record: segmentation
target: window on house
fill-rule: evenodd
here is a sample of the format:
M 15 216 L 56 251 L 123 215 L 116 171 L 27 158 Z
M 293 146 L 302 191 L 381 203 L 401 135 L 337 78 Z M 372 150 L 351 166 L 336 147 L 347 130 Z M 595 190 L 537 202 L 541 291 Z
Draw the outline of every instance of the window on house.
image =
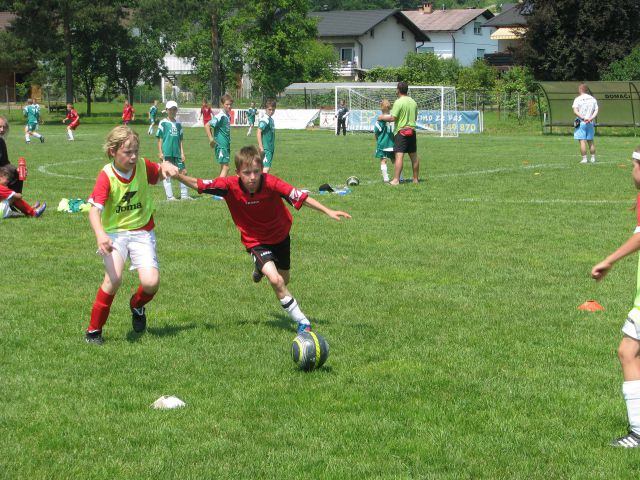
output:
M 401 40 L 404 41 L 405 41 L 405 31 L 401 31 Z
M 485 54 L 485 49 L 477 49 L 477 59 L 483 59 Z
M 345 62 L 349 62 L 353 61 L 353 48 L 341 48 L 341 61 Z
M 418 48 L 418 52 L 421 53 L 434 53 L 434 47 L 426 46 L 422 46 Z
M 373 38 L 374 38 L 374 31 L 373 27 L 370 31 L 370 37 Z
M 482 35 L 482 26 L 481 22 L 474 22 L 474 34 L 477 35 Z

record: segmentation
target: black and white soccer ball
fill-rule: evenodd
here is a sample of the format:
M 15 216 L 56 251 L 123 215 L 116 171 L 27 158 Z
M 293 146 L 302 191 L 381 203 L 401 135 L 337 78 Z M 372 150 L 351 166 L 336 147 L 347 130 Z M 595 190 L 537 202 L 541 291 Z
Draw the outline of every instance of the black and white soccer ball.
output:
M 320 367 L 326 362 L 329 354 L 329 345 L 321 335 L 315 332 L 311 331 L 298 334 L 293 340 L 291 348 L 292 359 L 300 369 L 308 372 Z
M 358 177 L 354 176 L 350 176 L 346 181 L 347 186 L 355 186 L 359 185 L 360 181 L 359 181 Z

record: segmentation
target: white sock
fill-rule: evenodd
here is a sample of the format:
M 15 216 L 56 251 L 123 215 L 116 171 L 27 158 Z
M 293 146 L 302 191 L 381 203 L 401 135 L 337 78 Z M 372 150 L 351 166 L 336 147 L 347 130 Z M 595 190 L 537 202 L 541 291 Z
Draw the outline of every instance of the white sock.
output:
M 33 135 L 34 136 L 37 138 L 41 138 L 42 135 L 36 132 L 34 132 Z
M 625 381 L 622 388 L 624 397 L 626 404 L 630 430 L 639 435 L 640 435 L 640 380 L 634 381 Z
M 591 162 L 595 162 L 596 160 L 596 155 L 594 154 L 592 155 L 591 156 Z
M 184 198 L 189 197 L 188 188 L 187 186 L 181 183 L 180 184 L 181 198 Z
M 167 199 L 173 198 L 173 193 L 172 188 L 171 179 L 172 178 L 168 177 L 163 180 L 163 184 L 165 191 Z
M 389 181 L 388 171 L 387 166 L 386 164 L 381 164 L 380 168 L 382 173 L 383 179 L 385 182 Z
M 153 132 L 153 125 L 151 125 L 148 130 L 148 134 L 151 135 Z
M 25 140 L 26 142 L 30 142 L 30 136 L 29 134 L 25 134 Z
M 583 155 L 582 157 L 582 161 L 585 162 L 587 162 L 587 155 Z
M 67 132 L 69 141 L 70 140 L 74 140 L 74 139 L 73 135 L 72 130 L 68 129 Z
M 287 312 L 293 320 L 297 323 L 306 325 L 311 323 L 309 321 L 300 309 L 297 302 L 292 296 L 286 296 L 279 300 L 282 306 Z

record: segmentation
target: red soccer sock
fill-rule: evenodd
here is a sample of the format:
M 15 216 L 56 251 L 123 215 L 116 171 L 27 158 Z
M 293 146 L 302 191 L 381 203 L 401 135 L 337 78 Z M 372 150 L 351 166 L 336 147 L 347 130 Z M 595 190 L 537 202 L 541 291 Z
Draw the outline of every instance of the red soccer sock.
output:
M 137 290 L 130 300 L 130 306 L 134 308 L 140 308 L 147 304 L 148 302 L 152 300 L 156 293 L 151 294 L 145 293 L 141 284 Z
M 35 212 L 31 206 L 26 202 L 22 199 L 15 199 L 13 202 L 13 206 L 14 206 L 23 213 L 28 216 L 35 216 Z
M 108 318 L 111 305 L 115 296 L 107 294 L 102 288 L 99 288 L 92 309 L 90 323 L 87 331 L 101 331 Z

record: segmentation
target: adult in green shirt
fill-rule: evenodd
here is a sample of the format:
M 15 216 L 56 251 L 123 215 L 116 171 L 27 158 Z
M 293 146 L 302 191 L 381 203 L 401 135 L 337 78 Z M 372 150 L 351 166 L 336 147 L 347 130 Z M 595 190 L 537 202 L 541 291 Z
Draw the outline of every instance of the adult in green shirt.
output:
M 411 159 L 413 172 L 413 183 L 419 183 L 419 159 L 417 155 L 416 130 L 417 110 L 417 104 L 412 98 L 408 96 L 408 84 L 405 82 L 399 82 L 397 86 L 397 94 L 398 98 L 394 103 L 390 113 L 379 115 L 378 120 L 389 122 L 394 122 L 394 178 L 388 183 L 391 185 L 398 185 L 402 174 L 404 154 L 407 153 Z

